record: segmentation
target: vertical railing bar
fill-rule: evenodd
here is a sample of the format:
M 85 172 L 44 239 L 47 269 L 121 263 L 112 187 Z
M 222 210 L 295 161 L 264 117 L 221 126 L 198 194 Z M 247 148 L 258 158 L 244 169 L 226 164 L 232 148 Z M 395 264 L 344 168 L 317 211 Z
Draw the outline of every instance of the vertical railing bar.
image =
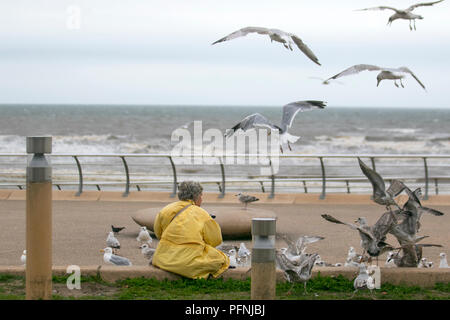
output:
M 271 170 L 271 192 L 268 198 L 273 199 L 275 195 L 275 177 L 272 163 L 272 159 L 270 157 L 269 162 Z
M 427 158 L 425 157 L 423 157 L 425 173 L 425 195 L 423 199 L 426 200 L 428 200 L 429 182 L 428 171 Z
M 124 165 L 126 176 L 126 182 L 125 191 L 122 196 L 125 197 L 127 197 L 129 195 L 130 183 L 129 169 L 127 163 L 125 159 L 125 156 L 120 156 Z
M 171 198 L 175 197 L 175 196 L 177 192 L 177 176 L 176 169 L 175 165 L 171 156 L 167 157 L 169 158 L 172 168 L 173 174 L 173 187 L 172 194 L 170 196 Z
M 324 199 L 326 194 L 326 177 L 325 168 L 323 160 L 323 157 L 319 157 L 319 159 L 321 164 L 322 176 L 322 192 L 319 198 L 320 199 Z
M 80 196 L 82 194 L 83 190 L 83 179 L 82 168 L 79 160 L 77 156 L 73 156 L 76 162 L 78 170 L 79 178 L 78 192 L 74 195 L 76 196 Z
M 303 184 L 305 193 L 308 193 L 308 190 L 306 185 L 306 181 L 304 180 L 303 179 Z
M 374 157 L 370 157 L 371 162 L 372 166 L 372 168 L 375 172 L 376 171 L 375 158 Z
M 346 180 L 347 192 L 348 194 L 352 193 L 350 191 L 349 180 Z
M 435 193 L 437 196 L 439 191 L 438 190 L 439 187 L 438 186 L 438 178 L 435 178 Z
M 225 195 L 225 174 L 224 165 L 221 157 L 218 157 L 220 164 L 222 180 L 222 187 L 220 189 L 221 195 L 220 193 L 219 198 L 223 198 Z
M 265 193 L 264 182 L 263 181 L 259 181 L 259 182 L 261 186 L 262 192 Z

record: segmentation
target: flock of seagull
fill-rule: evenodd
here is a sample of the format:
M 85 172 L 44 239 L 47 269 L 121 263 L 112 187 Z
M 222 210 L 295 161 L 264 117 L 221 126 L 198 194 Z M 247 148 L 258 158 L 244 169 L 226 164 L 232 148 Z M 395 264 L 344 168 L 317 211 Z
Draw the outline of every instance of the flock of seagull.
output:
M 120 249 L 120 243 L 116 236 L 119 232 L 126 227 L 115 227 L 111 225 L 112 231 L 108 233 L 107 237 L 106 242 L 107 247 L 99 251 L 104 253 L 103 258 L 105 263 L 114 265 L 119 266 L 132 266 L 132 262 L 128 258 L 120 256 L 115 253 Z M 150 265 L 152 260 L 154 253 L 156 249 L 151 246 L 153 241 L 152 237 L 145 226 L 142 226 L 136 239 L 138 243 L 140 243 L 139 247 L 143 256 L 149 261 Z
M 227 130 L 224 137 L 230 137 L 236 132 L 241 130 L 245 132 L 250 129 L 265 128 L 272 130 L 278 130 L 280 134 L 280 149 L 283 154 L 283 145 L 287 144 L 291 151 L 290 143 L 295 143 L 299 137 L 288 134 L 288 130 L 292 125 L 294 119 L 298 112 L 324 108 L 327 103 L 323 101 L 307 100 L 289 103 L 283 107 L 282 120 L 280 126 L 271 122 L 265 117 L 258 113 L 251 114 L 243 119 L 231 129 Z M 239 29 L 212 43 L 213 45 L 246 36 L 253 33 L 269 36 L 271 42 L 275 41 L 282 44 L 285 48 L 292 51 L 297 48 L 313 62 L 321 67 L 321 64 L 318 58 L 308 46 L 295 34 L 272 28 L 256 27 L 250 26 Z M 422 88 L 426 91 L 425 85 L 419 79 L 409 68 L 404 66 L 396 68 L 386 67 L 382 67 L 370 64 L 356 64 L 329 78 L 322 81 L 322 84 L 329 84 L 339 78 L 346 76 L 358 74 L 364 71 L 378 71 L 377 78 L 377 88 L 382 80 L 392 80 L 395 86 L 404 88 L 403 79 L 408 75 L 415 79 Z M 394 20 L 401 19 L 409 20 L 411 30 L 416 29 L 415 22 L 416 19 L 422 19 L 424 18 L 411 12 L 419 7 L 430 6 L 441 2 L 445 0 L 433 1 L 435 2 L 418 3 L 402 10 L 386 6 L 380 6 L 369 8 L 359 9 L 355 11 L 380 10 L 392 10 L 396 12 L 389 17 L 388 24 L 389 26 Z
M 421 227 L 420 220 L 423 213 L 435 216 L 441 216 L 445 213 L 423 206 L 420 201 L 421 193 L 420 187 L 413 191 L 400 180 L 393 180 L 387 190 L 383 179 L 377 172 L 366 165 L 362 160 L 358 158 L 361 170 L 371 183 L 373 190 L 372 200 L 377 204 L 384 206 L 387 211 L 383 213 L 374 225 L 369 225 L 365 217 L 359 217 L 353 224 L 342 221 L 328 214 L 320 215 L 328 222 L 345 225 L 358 232 L 363 253 L 358 255 L 354 248 L 350 247 L 344 267 L 359 267 L 359 274 L 354 281 L 355 292 L 361 289 L 374 289 L 374 280 L 364 262 L 371 263 L 374 256 L 377 260 L 378 267 L 378 257 L 382 254 L 387 252 L 385 267 L 402 267 L 433 268 L 433 263 L 423 256 L 423 248 L 430 247 L 443 247 L 439 244 L 426 244 L 418 242 L 430 236 L 417 235 Z M 316 253 L 310 254 L 305 252 L 306 244 L 325 239 L 317 235 L 313 237 L 303 236 L 294 241 L 291 237 L 282 234 L 281 238 L 287 243 L 288 247 L 277 250 L 276 257 L 278 267 L 284 271 L 285 278 L 290 282 L 303 282 L 306 290 L 306 283 L 311 277 L 313 265 L 332 266 L 337 266 L 320 261 L 320 256 Z M 446 253 L 440 253 L 440 261 L 439 268 L 448 268 L 447 257 Z M 405 191 L 409 199 L 401 206 L 397 203 L 396 198 Z M 394 246 L 385 242 L 387 234 L 393 235 L 400 245 Z M 393 205 L 396 209 L 392 210 Z

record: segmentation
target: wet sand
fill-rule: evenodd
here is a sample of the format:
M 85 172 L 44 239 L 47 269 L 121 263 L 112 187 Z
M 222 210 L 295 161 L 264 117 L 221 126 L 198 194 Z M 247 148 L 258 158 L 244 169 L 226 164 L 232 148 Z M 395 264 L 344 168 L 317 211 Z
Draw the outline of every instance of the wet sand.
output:
M 140 227 L 130 218 L 137 210 L 152 207 L 163 207 L 166 203 L 121 201 L 53 201 L 53 265 L 63 266 L 72 265 L 104 265 L 100 250 L 106 246 L 106 238 L 111 225 L 127 227 L 117 235 L 122 247 L 118 253 L 128 258 L 136 265 L 146 265 L 147 261 L 142 256 L 136 240 Z M 374 204 L 262 204 L 254 203 L 251 207 L 274 211 L 277 216 L 277 232 L 304 235 L 320 235 L 326 239 L 308 246 L 307 252 L 318 252 L 324 261 L 331 263 L 339 262 L 344 263 L 349 246 L 353 246 L 358 253 L 362 253 L 358 233 L 343 225 L 338 225 L 326 221 L 319 215 L 327 213 L 347 222 L 353 222 L 357 217 L 365 216 L 372 225 L 384 211 L 384 207 Z M 21 265 L 20 258 L 22 251 L 25 247 L 25 200 L 0 200 L 0 237 L 2 245 L 0 249 L 0 265 Z M 422 226 L 419 234 L 431 236 L 421 242 L 426 243 L 442 244 L 444 248 L 424 248 L 424 256 L 438 265 L 440 252 L 447 252 L 450 245 L 450 205 L 433 205 L 432 207 L 445 213 L 444 216 L 423 215 L 421 221 Z M 396 246 L 398 241 L 391 235 L 387 235 L 387 242 Z M 238 206 L 234 204 L 212 204 L 204 203 L 203 207 L 214 206 Z M 282 240 L 277 240 L 276 246 L 280 248 L 286 246 Z M 251 239 L 241 240 L 251 249 Z M 384 265 L 385 255 L 380 257 L 380 265 Z M 239 244 L 240 240 L 224 242 Z

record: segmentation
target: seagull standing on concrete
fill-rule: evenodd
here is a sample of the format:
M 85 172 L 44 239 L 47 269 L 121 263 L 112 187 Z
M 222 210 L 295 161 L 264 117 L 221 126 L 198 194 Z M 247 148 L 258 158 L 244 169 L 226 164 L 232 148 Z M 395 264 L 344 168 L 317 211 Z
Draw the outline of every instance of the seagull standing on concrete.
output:
M 123 230 L 124 229 L 126 228 L 124 227 L 114 227 L 112 224 L 111 227 L 112 231 L 116 234 Z
M 212 45 L 222 42 L 234 39 L 240 37 L 245 36 L 250 33 L 256 33 L 270 36 L 271 43 L 274 41 L 282 43 L 285 48 L 293 51 L 294 44 L 310 59 L 316 64 L 321 65 L 315 55 L 303 41 L 297 36 L 291 33 L 288 33 L 281 30 L 276 29 L 272 29 L 261 27 L 245 27 L 234 32 L 212 43 Z
M 396 267 L 395 263 L 394 263 L 393 259 L 394 253 L 395 255 L 394 251 L 389 251 L 387 255 L 387 256 L 384 267 L 389 268 Z
M 397 9 L 392 7 L 386 6 L 382 6 L 360 9 L 356 10 L 356 11 L 379 10 L 387 10 L 385 9 L 396 11 L 391 17 L 390 15 L 387 25 L 391 25 L 392 22 L 397 19 L 402 19 L 409 20 L 409 27 L 411 31 L 416 30 L 415 19 L 423 19 L 422 15 L 413 14 L 412 12 L 415 8 L 423 6 L 431 6 L 438 3 L 442 2 L 444 0 L 439 0 L 439 1 L 415 4 L 405 9 Z M 411 22 L 414 22 L 412 27 Z
M 307 100 L 305 101 L 301 101 L 293 102 L 283 106 L 282 113 L 283 111 L 281 125 L 279 126 L 269 122 L 267 118 L 258 113 L 251 114 L 242 120 L 232 128 L 227 130 L 225 134 L 225 138 L 231 137 L 235 132 L 240 130 L 244 131 L 260 128 L 266 128 L 278 131 L 280 135 L 280 151 L 283 153 L 282 145 L 287 144 L 291 151 L 290 143 L 294 143 L 301 137 L 290 135 L 287 130 L 291 127 L 295 117 L 300 112 L 326 108 L 326 102 L 313 100 Z
M 248 209 L 247 208 L 248 203 L 254 202 L 260 200 L 254 196 L 248 195 L 241 193 L 239 193 L 235 195 L 238 197 L 239 201 L 245 205 L 244 209 Z
M 229 268 L 236 268 L 237 266 L 237 260 L 236 251 L 235 249 L 231 249 L 228 253 L 229 259 L 230 261 Z
M 109 231 L 106 241 L 107 246 L 112 248 L 113 249 L 120 249 L 120 244 L 118 240 L 114 235 L 114 232 L 111 231 L 110 233 Z
M 152 238 L 147 229 L 146 226 L 142 226 L 140 229 L 140 231 L 138 236 L 136 239 L 137 241 L 142 243 L 146 243 L 150 245 L 152 242 Z
M 241 242 L 240 245 L 239 249 L 237 253 L 237 258 L 239 262 L 242 266 L 246 266 L 249 265 L 250 262 L 251 252 L 248 250 L 243 242 Z
M 26 266 L 26 250 L 23 250 L 23 252 L 20 259 L 24 266 L 25 264 Z
M 149 262 L 150 265 L 152 263 L 152 259 L 154 254 L 156 250 L 157 249 L 152 248 L 151 249 L 147 243 L 143 243 L 139 248 L 141 249 L 142 256 L 143 255 Z
M 447 261 L 447 257 L 446 253 L 440 253 L 440 261 L 439 268 L 449 268 L 449 266 Z
M 377 76 L 377 88 L 382 80 L 393 80 L 396 87 L 400 87 L 399 86 L 396 81 L 399 80 L 401 87 L 404 87 L 402 80 L 408 74 L 412 76 L 419 84 L 425 91 L 426 89 L 422 82 L 418 78 L 410 69 L 406 67 L 392 68 L 385 68 L 374 65 L 366 64 L 358 64 L 350 67 L 324 81 L 328 81 L 339 78 L 343 76 L 351 75 L 359 73 L 363 71 L 381 71 Z
M 375 287 L 375 281 L 373 277 L 368 273 L 367 268 L 363 262 L 359 266 L 359 273 L 357 277 L 355 278 L 354 282 L 354 286 L 355 290 L 353 294 L 350 299 L 360 290 L 367 289 L 369 289 L 370 293 L 373 299 L 372 292 L 372 291 Z
M 131 266 L 132 264 L 129 259 L 116 255 L 112 253 L 112 248 L 108 247 L 99 251 L 104 253 L 104 254 L 103 258 L 104 262 L 110 264 L 120 266 Z

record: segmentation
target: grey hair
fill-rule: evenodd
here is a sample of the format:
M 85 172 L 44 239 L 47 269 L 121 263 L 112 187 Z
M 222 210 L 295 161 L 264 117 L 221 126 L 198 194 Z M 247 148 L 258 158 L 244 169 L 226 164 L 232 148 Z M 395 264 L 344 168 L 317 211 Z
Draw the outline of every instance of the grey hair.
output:
M 182 181 L 178 187 L 178 196 L 179 200 L 183 201 L 188 200 L 194 200 L 194 202 L 196 198 L 202 194 L 203 188 L 199 182 L 189 181 Z

